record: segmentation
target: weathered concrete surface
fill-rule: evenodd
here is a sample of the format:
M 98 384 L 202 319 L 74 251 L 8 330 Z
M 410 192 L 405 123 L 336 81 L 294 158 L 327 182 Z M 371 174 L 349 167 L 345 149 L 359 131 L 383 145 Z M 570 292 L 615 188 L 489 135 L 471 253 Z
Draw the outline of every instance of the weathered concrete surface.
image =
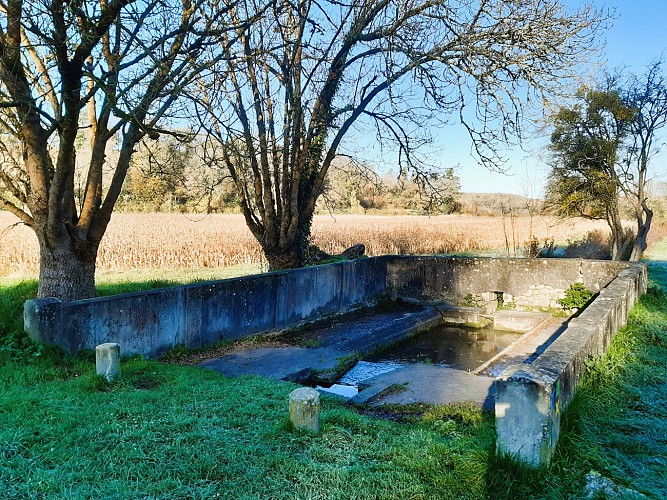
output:
M 504 259 L 413 256 L 384 256 L 300 269 L 88 300 L 63 303 L 54 299 L 38 299 L 25 302 L 24 314 L 26 331 L 34 340 L 59 344 L 72 353 L 106 342 L 117 342 L 123 345 L 124 353 L 156 357 L 178 344 L 194 348 L 222 340 L 233 340 L 260 333 L 279 331 L 358 307 L 383 295 L 440 303 L 459 304 L 467 294 L 503 294 L 504 298 L 525 298 L 527 305 L 539 306 L 544 297 L 531 295 L 531 290 L 550 288 L 560 293 L 575 281 L 582 281 L 589 289 L 598 290 L 605 286 L 626 263 L 557 259 Z
M 351 400 L 359 404 L 365 403 L 372 399 L 374 404 L 399 404 L 422 403 L 445 404 L 468 401 L 476 403 L 487 409 L 493 409 L 493 378 L 478 376 L 460 370 L 434 365 L 416 364 L 374 377 L 363 382 L 364 389 Z M 382 396 L 385 391 L 393 386 L 402 386 L 405 390 Z
M 246 375 L 255 375 L 282 380 L 307 380 L 313 371 L 326 371 L 334 369 L 338 364 L 349 352 L 336 349 L 321 348 L 286 347 L 284 348 L 263 348 L 247 349 L 215 359 L 202 362 L 199 366 L 205 367 L 231 377 Z
M 405 304 L 399 304 L 388 308 L 366 308 L 353 312 L 306 326 L 294 332 L 281 336 L 281 340 L 288 342 L 292 341 L 325 347 L 333 347 L 352 353 L 368 353 L 400 341 L 420 331 L 431 328 L 443 321 L 443 317 L 438 306 L 429 306 Z
M 283 348 L 250 348 L 213 360 L 205 361 L 199 365 L 230 376 L 251 374 L 303 383 L 314 383 L 331 384 L 345 372 L 357 358 L 400 341 L 442 322 L 442 316 L 435 306 L 406 305 L 393 309 L 379 308 L 356 311 L 336 318 L 315 323 L 297 331 L 282 336 L 281 341 L 296 346 Z M 295 345 L 309 345 L 313 347 L 299 347 Z
M 42 298 L 44 299 L 29 300 L 24 303 L 24 331 L 28 334 L 30 338 L 49 344 L 57 344 L 62 346 L 71 352 L 76 352 L 79 348 L 71 338 L 62 331 L 62 323 L 61 318 L 62 302 L 54 298 Z
M 452 325 L 463 325 L 481 328 L 488 326 L 493 322 L 492 316 L 484 309 L 474 307 L 454 306 L 446 304 L 436 306 L 442 316 L 445 323 Z
M 53 298 L 28 300 L 24 307 L 25 330 L 34 340 L 58 344 L 73 353 L 83 349 L 91 349 L 100 343 L 115 342 L 122 344 L 124 355 L 139 354 L 155 358 L 176 345 L 194 348 L 222 340 L 233 340 L 261 333 L 278 331 L 360 306 L 384 293 L 386 286 L 386 267 L 380 258 L 358 260 L 281 272 L 209 282 L 79 301 L 63 302 Z
M 59 344 L 72 353 L 106 342 L 122 343 L 124 353 L 156 357 L 178 344 L 194 349 L 221 340 L 233 340 L 265 332 L 276 332 L 356 308 L 383 295 L 440 303 L 459 304 L 467 294 L 499 294 L 516 299 L 524 297 L 528 305 L 540 306 L 543 296 L 532 296 L 531 290 L 551 288 L 559 294 L 575 281 L 582 281 L 589 289 L 600 290 L 626 264 L 609 262 L 560 259 L 505 259 L 410 256 L 384 256 L 300 269 L 81 301 L 63 302 L 53 299 L 39 299 L 27 301 L 24 308 L 25 328 L 31 338 L 42 342 Z
M 522 336 L 516 341 L 508 346 L 499 353 L 473 371 L 473 373 L 488 376 L 496 377 L 508 367 L 518 364 L 530 364 L 540 355 L 544 352 L 549 345 L 567 328 L 567 321 L 563 321 L 563 318 L 557 318 L 549 316 L 543 321 L 534 328 L 534 329 Z
M 586 358 L 603 354 L 615 333 L 626 324 L 630 308 L 646 290 L 647 281 L 646 266 L 642 264 L 634 264 L 621 271 L 618 275 L 578 317 L 570 320 L 566 330 L 539 356 L 529 365 L 519 365 L 507 368 L 496 380 L 496 410 L 497 448 L 499 453 L 510 456 L 529 465 L 540 466 L 549 464 L 559 436 L 562 413 L 574 396 L 584 369 Z
M 534 294 L 535 290 L 549 290 L 549 294 L 563 293 L 573 282 L 582 282 L 590 290 L 599 291 L 628 265 L 622 262 L 569 259 L 511 259 L 415 256 L 388 256 L 387 261 L 387 278 L 388 288 L 392 294 L 398 297 L 459 303 L 467 294 L 480 295 L 491 292 L 511 295 L 514 301 L 522 301 L 527 306 L 544 307 L 542 293 Z
M 121 375 L 120 358 L 120 345 L 116 343 L 106 343 L 96 346 L 95 350 L 96 356 L 96 374 L 103 377 L 110 382 L 120 379 Z
M 553 317 L 549 314 L 538 312 L 517 311 L 509 310 L 496 310 L 493 316 L 493 323 L 494 329 L 499 330 L 522 332 L 528 332 L 546 320 Z
M 317 390 L 310 388 L 304 387 L 292 391 L 289 396 L 289 410 L 290 420 L 295 428 L 309 431 L 315 433 L 319 433 L 320 425 L 320 407 L 319 394 Z

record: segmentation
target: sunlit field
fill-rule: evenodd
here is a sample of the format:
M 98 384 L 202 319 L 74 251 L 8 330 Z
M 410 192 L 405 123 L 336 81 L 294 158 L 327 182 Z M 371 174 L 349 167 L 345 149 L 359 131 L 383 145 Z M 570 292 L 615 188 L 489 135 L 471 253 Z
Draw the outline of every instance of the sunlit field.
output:
M 368 255 L 395 254 L 467 253 L 498 251 L 498 255 L 506 254 L 508 246 L 512 255 L 521 255 L 528 239 L 534 234 L 542 244 L 546 238 L 554 238 L 557 244 L 580 238 L 592 229 L 606 230 L 603 222 L 576 220 L 565 221 L 548 217 L 482 217 L 466 215 L 452 215 L 431 217 L 409 216 L 319 215 L 315 217 L 313 231 L 314 242 L 328 253 L 337 253 L 356 243 L 365 243 Z M 241 215 L 134 214 L 118 213 L 114 215 L 99 252 L 98 267 L 99 271 L 168 268 L 214 268 L 241 265 L 260 265 L 264 263 L 260 247 L 247 228 Z M 0 212 L 0 274 L 34 274 L 38 268 L 38 244 L 30 228 L 15 224 L 16 220 L 10 213 Z

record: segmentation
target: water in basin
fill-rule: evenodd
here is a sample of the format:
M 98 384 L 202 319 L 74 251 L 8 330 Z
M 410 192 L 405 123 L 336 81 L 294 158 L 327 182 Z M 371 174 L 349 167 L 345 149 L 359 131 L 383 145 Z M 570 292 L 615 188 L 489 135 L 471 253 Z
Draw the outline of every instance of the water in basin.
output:
M 372 356 L 365 358 L 365 361 L 386 366 L 403 366 L 407 364 L 422 363 L 442 365 L 457 369 L 472 371 L 494 356 L 523 335 L 515 332 L 497 331 L 492 327 L 482 328 L 472 328 L 443 325 L 432 329 L 409 339 Z

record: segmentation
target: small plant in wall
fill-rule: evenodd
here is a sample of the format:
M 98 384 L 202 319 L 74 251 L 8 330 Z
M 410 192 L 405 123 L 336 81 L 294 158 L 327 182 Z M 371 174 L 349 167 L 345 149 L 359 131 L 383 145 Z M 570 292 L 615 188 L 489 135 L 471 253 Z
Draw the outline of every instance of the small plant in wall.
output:
M 565 310 L 577 310 L 583 308 L 589 301 L 593 295 L 593 292 L 585 288 L 584 284 L 576 282 L 570 285 L 569 289 L 565 291 L 565 297 L 557 301 Z
M 460 305 L 468 307 L 477 307 L 477 308 L 486 306 L 484 300 L 480 297 L 469 292 L 460 303 Z

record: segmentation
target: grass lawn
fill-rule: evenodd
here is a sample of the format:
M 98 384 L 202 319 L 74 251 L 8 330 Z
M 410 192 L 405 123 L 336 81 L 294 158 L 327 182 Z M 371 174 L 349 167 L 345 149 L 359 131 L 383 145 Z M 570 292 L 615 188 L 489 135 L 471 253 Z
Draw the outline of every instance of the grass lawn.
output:
M 296 386 L 254 377 L 231 379 L 209 371 L 137 359 L 124 361 L 122 382 L 110 386 L 95 376 L 93 359 L 88 353 L 72 359 L 56 350 L 34 345 L 22 336 L 21 302 L 35 294 L 35 281 L 0 282 L 0 493 L 1 498 L 568 498 L 581 494 L 587 473 L 594 469 L 616 482 L 657 498 L 667 497 L 667 296 L 655 285 L 632 311 L 630 325 L 617 335 L 607 356 L 592 361 L 582 389 L 566 414 L 555 461 L 548 470 L 530 471 L 494 457 L 493 416 L 464 406 L 407 409 L 403 421 L 397 422 L 369 417 L 331 398 L 323 397 L 322 432 L 317 437 L 291 429 L 287 417 L 287 395 Z M 99 293 L 104 294 L 165 285 L 127 277 L 127 282 L 110 279 L 100 284 Z M 667 270 L 652 267 L 651 279 L 667 289 Z

